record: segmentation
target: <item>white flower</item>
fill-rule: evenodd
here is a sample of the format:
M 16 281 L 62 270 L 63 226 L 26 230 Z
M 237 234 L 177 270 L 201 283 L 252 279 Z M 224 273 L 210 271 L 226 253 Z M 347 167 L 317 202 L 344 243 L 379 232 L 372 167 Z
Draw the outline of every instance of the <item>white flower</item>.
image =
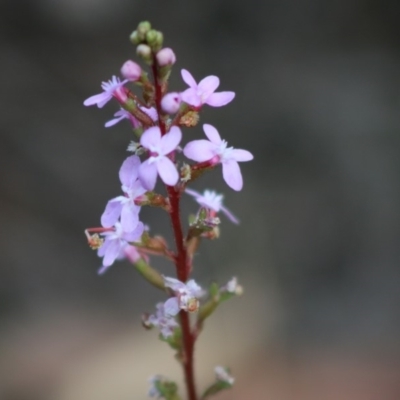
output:
M 165 338 L 172 336 L 175 328 L 179 326 L 174 317 L 165 313 L 164 304 L 159 302 L 156 306 L 157 312 L 149 316 L 146 322 L 153 326 L 159 327 L 162 335 Z
M 202 289 L 194 280 L 190 280 L 185 284 L 177 279 L 163 276 L 165 286 L 170 288 L 175 292 L 175 297 L 170 298 L 165 302 L 164 307 L 165 314 L 169 315 L 174 316 L 178 314 L 180 310 L 191 312 L 197 311 L 199 307 L 199 303 L 198 299 L 204 295 L 204 291 Z

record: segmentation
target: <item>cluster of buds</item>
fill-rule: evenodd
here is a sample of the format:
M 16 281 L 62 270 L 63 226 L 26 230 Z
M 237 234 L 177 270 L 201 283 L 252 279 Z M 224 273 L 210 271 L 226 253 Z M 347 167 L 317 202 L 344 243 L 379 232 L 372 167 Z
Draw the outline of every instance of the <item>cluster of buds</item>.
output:
M 163 46 L 163 34 L 152 28 L 150 23 L 146 21 L 139 24 L 129 38 L 136 47 L 136 54 L 148 65 L 144 69 L 132 59 L 124 62 L 121 68 L 121 78 L 116 76 L 101 85 L 103 91 L 85 100 L 84 106 L 97 105 L 100 109 L 113 99 L 120 105 L 112 119 L 104 124 L 108 128 L 127 120 L 135 137 L 129 142 L 128 150 L 131 154 L 122 163 L 119 172 L 122 193 L 108 201 L 100 219 L 102 227 L 90 228 L 85 231 L 90 247 L 97 250 L 98 256 L 103 258 L 99 273 L 103 273 L 117 260 L 128 259 L 146 280 L 167 293 L 168 299 L 157 304 L 155 313 L 142 318 L 145 328 L 160 328 L 160 337 L 178 351 L 178 358 L 183 361 L 190 400 L 196 400 L 192 372 L 194 342 L 202 328 L 204 321 L 216 308 L 221 301 L 241 293 L 241 289 L 235 278 L 223 287 L 212 285 L 206 299 L 206 293 L 193 279 L 189 279 L 192 269 L 193 256 L 202 238 L 214 239 L 219 237 L 220 211 L 235 225 L 240 222 L 223 204 L 223 195 L 210 190 L 200 193 L 188 188 L 191 182 L 221 164 L 223 178 L 228 186 L 236 191 L 240 191 L 244 185 L 238 162 L 249 161 L 254 157 L 248 150 L 230 148 L 214 126 L 205 123 L 202 127 L 206 138 L 193 140 L 183 143 L 182 128 L 197 126 L 202 106 L 221 107 L 234 100 L 235 92 L 228 91 L 216 92 L 220 82 L 217 76 L 207 76 L 198 83 L 189 71 L 181 69 L 182 80 L 188 87 L 179 92 L 168 92 L 168 80 L 176 60 L 175 52 L 170 48 Z M 165 211 L 170 215 L 177 247 L 176 251 L 170 249 L 165 239 L 149 235 L 149 228 L 139 219 L 142 206 L 153 206 Z M 179 202 L 183 192 L 193 197 L 199 206 L 198 212 L 191 220 L 185 237 L 179 215 Z M 150 256 L 164 256 L 175 264 L 178 279 L 164 276 L 150 266 Z M 177 399 L 176 389 L 158 378 L 153 381 L 152 393 L 162 394 L 166 398 Z M 198 312 L 197 322 L 191 327 L 185 314 Z M 155 191 L 158 179 L 164 184 L 166 195 Z

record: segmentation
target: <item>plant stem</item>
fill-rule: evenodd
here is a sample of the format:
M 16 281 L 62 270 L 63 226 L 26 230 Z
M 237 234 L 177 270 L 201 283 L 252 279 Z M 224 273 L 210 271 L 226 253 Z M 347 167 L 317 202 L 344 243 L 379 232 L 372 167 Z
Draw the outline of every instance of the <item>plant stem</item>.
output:
M 173 229 L 176 246 L 175 262 L 177 277 L 180 281 L 185 283 L 188 279 L 190 274 L 191 268 L 186 248 L 180 216 L 180 198 L 181 194 L 180 190 L 170 186 L 166 186 L 170 204 L 170 216 Z M 191 331 L 189 316 L 187 312 L 181 310 L 180 316 L 183 344 L 183 367 L 187 392 L 188 400 L 197 400 L 194 375 L 194 348 L 195 338 Z M 162 89 L 157 76 L 157 63 L 154 55 L 152 69 L 154 79 L 155 93 L 155 104 L 158 115 L 158 118 L 161 135 L 167 134 L 165 123 L 161 117 L 162 113 L 161 111 Z M 170 159 L 174 159 L 173 153 Z

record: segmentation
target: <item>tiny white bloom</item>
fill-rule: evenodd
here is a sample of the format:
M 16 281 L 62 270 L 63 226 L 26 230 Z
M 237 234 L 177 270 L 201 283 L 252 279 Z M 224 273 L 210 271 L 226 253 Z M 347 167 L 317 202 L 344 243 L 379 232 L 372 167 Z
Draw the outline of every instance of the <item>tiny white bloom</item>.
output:
M 233 385 L 235 380 L 228 372 L 227 369 L 221 366 L 216 366 L 214 370 L 215 372 L 216 378 L 218 381 L 222 381 L 227 383 L 231 385 Z

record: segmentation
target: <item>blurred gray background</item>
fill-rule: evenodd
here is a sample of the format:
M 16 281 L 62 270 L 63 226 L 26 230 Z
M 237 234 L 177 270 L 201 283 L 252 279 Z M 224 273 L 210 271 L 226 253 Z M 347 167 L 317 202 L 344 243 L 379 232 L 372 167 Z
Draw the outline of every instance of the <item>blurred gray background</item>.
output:
M 102 109 L 83 107 L 82 100 L 100 91 L 100 82 L 118 73 L 124 60 L 136 57 L 128 36 L 140 20 L 149 19 L 165 36 L 165 45 L 175 49 L 177 60 L 170 88 L 179 91 L 185 88 L 178 71 L 185 67 L 198 79 L 213 74 L 221 78 L 220 90 L 235 90 L 236 100 L 222 109 L 204 109 L 200 120 L 215 125 L 232 146 L 249 149 L 255 156 L 254 162 L 240 164 L 246 186 L 237 194 L 224 184 L 219 170 L 195 182 L 196 189 L 213 188 L 225 193 L 225 203 L 242 221 L 238 228 L 223 219 L 221 240 L 204 243 L 195 262 L 195 276 L 204 286 L 214 279 L 222 283 L 235 274 L 245 286 L 245 296 L 225 304 L 217 316 L 212 317 L 198 347 L 197 362 L 200 389 L 212 380 L 215 364 L 230 365 L 237 379 L 237 388 L 218 397 L 222 399 L 314 400 L 329 399 L 395 400 L 400 398 L 400 274 L 399 270 L 400 138 L 400 3 L 395 1 L 337 0 L 331 2 L 282 0 L 255 1 L 219 0 L 1 0 L 0 5 L 0 108 L 0 224 L 0 400 L 108 400 L 146 399 L 147 377 L 158 372 L 180 380 L 180 369 L 165 345 L 157 342 L 156 332 L 143 332 L 139 316 L 164 297 L 140 279 L 128 263 L 117 263 L 102 278 L 96 275 L 101 262 L 87 246 L 83 232 L 86 227 L 97 226 L 107 200 L 120 194 L 118 171 L 131 135 L 127 121 L 107 130 L 102 126 L 118 108 L 111 103 Z M 168 235 L 168 220 L 160 209 L 141 212 L 153 231 Z M 171 266 L 155 259 L 153 263 L 167 275 L 173 275 Z M 190 198 L 184 199 L 184 213 L 196 211 L 195 203 Z M 186 132 L 186 138 L 202 137 L 201 126 Z

